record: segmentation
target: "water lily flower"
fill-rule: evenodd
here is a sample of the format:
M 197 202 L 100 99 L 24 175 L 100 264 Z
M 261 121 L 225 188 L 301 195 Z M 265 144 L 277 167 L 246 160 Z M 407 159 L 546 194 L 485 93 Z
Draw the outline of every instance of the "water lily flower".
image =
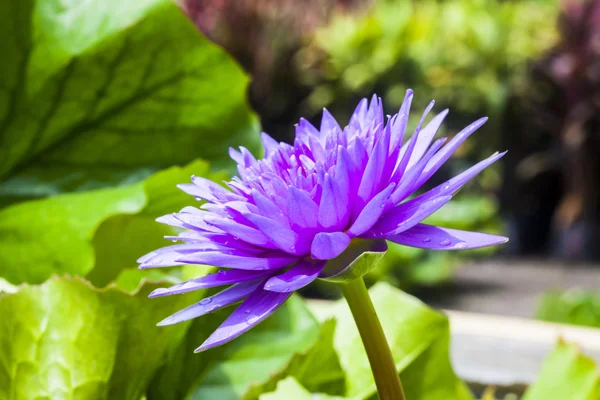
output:
M 239 175 L 226 183 L 227 188 L 200 177 L 192 177 L 192 183 L 179 185 L 183 191 L 205 202 L 199 207 L 186 207 L 179 212 L 161 217 L 157 221 L 182 229 L 181 234 L 167 238 L 183 242 L 159 249 L 139 259 L 140 268 L 166 267 L 188 264 L 204 264 L 220 267 L 219 272 L 154 291 L 150 297 L 180 294 L 200 289 L 227 286 L 224 290 L 174 314 L 158 324 L 167 325 L 192 319 L 236 303 L 240 303 L 223 323 L 196 351 L 202 351 L 228 342 L 255 326 L 269 316 L 297 290 L 320 278 L 331 278 L 343 273 L 356 257 L 345 254 L 354 248 L 376 251 L 385 250 L 385 241 L 432 250 L 453 250 L 475 248 L 499 244 L 507 241 L 506 237 L 457 230 L 423 224 L 423 220 L 448 203 L 454 194 L 479 172 L 502 157 L 505 153 L 496 153 L 442 184 L 419 195 L 414 195 L 473 132 L 485 123 L 486 117 L 475 121 L 448 141 L 444 138 L 433 140 L 448 110 L 435 115 L 424 127 L 424 121 L 434 102 L 427 107 L 413 134 L 404 140 L 413 93 L 409 90 L 397 115 L 385 117 L 381 99 L 374 95 L 370 102 L 364 98 L 358 105 L 346 127 L 342 128 L 325 109 L 319 130 L 303 118 L 296 126 L 296 136 L 293 145 L 277 142 L 266 134 L 262 134 L 265 156 L 257 160 L 246 148 L 230 149 L 230 155 L 237 163 Z

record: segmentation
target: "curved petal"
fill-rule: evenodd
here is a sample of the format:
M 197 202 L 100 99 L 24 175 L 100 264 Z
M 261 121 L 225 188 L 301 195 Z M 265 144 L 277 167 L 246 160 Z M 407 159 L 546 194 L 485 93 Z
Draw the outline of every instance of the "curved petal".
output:
M 182 322 L 204 315 L 240 301 L 246 297 L 260 286 L 264 280 L 258 279 L 248 282 L 238 283 L 212 296 L 203 299 L 199 302 L 192 305 L 166 318 L 156 325 L 163 326 L 175 324 Z
M 243 216 L 258 228 L 262 233 L 268 237 L 270 241 L 276 245 L 279 249 L 287 253 L 298 255 L 306 253 L 308 250 L 309 243 L 291 229 L 269 218 L 260 215 L 252 214 L 247 214 Z
M 297 257 L 292 256 L 288 256 L 283 253 L 278 253 L 271 255 L 267 254 L 256 256 L 243 252 L 234 250 L 226 252 L 203 252 L 186 255 L 181 256 L 176 262 L 195 264 L 204 264 L 227 268 L 231 268 L 247 270 L 268 270 L 281 268 L 288 265 L 297 260 Z M 140 268 L 148 268 L 140 266 Z
M 334 258 L 343 252 L 348 246 L 351 240 L 349 236 L 342 232 L 324 233 L 322 232 L 317 234 L 313 240 L 311 248 L 311 254 L 315 259 L 326 260 Z
M 453 198 L 452 196 L 441 196 L 428 201 L 421 202 L 408 207 L 401 205 L 393 209 L 380 220 L 366 236 L 371 237 L 383 237 L 400 233 L 413 227 L 438 210 Z
M 216 330 L 195 352 L 201 352 L 228 342 L 239 336 L 252 328 L 264 320 L 270 315 L 290 297 L 292 293 L 282 293 L 267 291 L 259 288 L 254 291 Z
M 366 205 L 360 213 L 348 231 L 349 236 L 354 237 L 360 235 L 373 227 L 377 222 L 384 211 L 384 207 L 395 187 L 395 183 L 391 183 L 388 187 L 373 197 Z
M 482 233 L 472 232 L 443 228 L 422 224 L 418 224 L 412 228 L 396 235 L 385 236 L 386 239 L 396 243 L 408 246 L 428 249 L 433 250 L 456 250 L 477 248 L 506 243 L 509 239 L 505 237 Z
M 284 293 L 295 291 L 307 285 L 316 279 L 323 269 L 326 261 L 320 261 L 315 263 L 308 261 L 301 261 L 287 271 L 271 278 L 265 283 L 264 288 L 265 290 Z
M 288 214 L 292 227 L 297 227 L 301 229 L 316 228 L 318 224 L 318 206 L 305 191 L 292 187 L 289 188 L 287 197 L 288 205 Z
M 168 288 L 159 288 L 152 291 L 148 297 L 151 298 L 172 295 L 185 293 L 196 290 L 221 286 L 238 283 L 263 277 L 273 273 L 272 271 L 257 271 L 237 270 L 234 269 L 230 270 L 220 270 L 216 273 L 206 275 L 200 278 L 190 280 L 176 284 Z

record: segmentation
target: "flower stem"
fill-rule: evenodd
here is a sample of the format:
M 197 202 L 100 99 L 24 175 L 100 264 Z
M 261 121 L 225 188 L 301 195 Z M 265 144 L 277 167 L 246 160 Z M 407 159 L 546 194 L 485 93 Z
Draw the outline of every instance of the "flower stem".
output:
M 363 279 L 358 278 L 341 285 L 343 294 L 346 299 L 352 313 L 357 326 L 370 363 L 380 400 L 405 400 L 404 394 L 398 373 L 388 344 L 380 322 L 378 318 Z

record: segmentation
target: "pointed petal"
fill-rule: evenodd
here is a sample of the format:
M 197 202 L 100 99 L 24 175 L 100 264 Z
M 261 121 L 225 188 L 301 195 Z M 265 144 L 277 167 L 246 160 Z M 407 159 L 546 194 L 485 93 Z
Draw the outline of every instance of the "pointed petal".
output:
M 210 216 L 211 217 L 205 217 L 204 221 L 208 224 L 224 231 L 253 245 L 274 248 L 270 243 L 269 239 L 265 234 L 258 230 L 241 223 L 237 222 L 234 220 Z
M 342 131 L 338 123 L 334 117 L 329 113 L 330 112 L 323 107 L 322 119 L 320 129 L 321 135 L 329 135 L 333 133 L 336 129 Z
M 384 211 L 384 207 L 395 186 L 395 183 L 391 183 L 388 187 L 372 198 L 363 209 L 348 231 L 349 236 L 352 237 L 358 236 L 372 228 L 377 222 Z
M 297 233 L 283 225 L 282 225 L 271 219 L 266 217 L 254 214 L 248 214 L 244 216 L 259 229 L 264 234 L 268 237 L 270 241 L 276 245 L 281 250 L 287 253 L 299 255 L 307 252 L 309 244 L 302 240 L 302 238 Z
M 195 264 L 203 264 L 221 267 L 248 270 L 268 270 L 282 268 L 296 261 L 297 257 L 287 255 L 284 253 L 279 252 L 272 255 L 264 254 L 257 258 L 242 251 L 216 252 L 208 251 L 210 252 L 203 252 L 186 255 L 182 255 L 177 261 L 182 263 Z
M 188 307 L 166 318 L 156 325 L 163 326 L 175 324 L 182 322 L 204 315 L 240 301 L 256 290 L 262 283 L 264 279 L 258 279 L 248 282 L 238 283 L 212 296 L 203 299 L 199 302 Z
M 416 144 L 406 168 L 407 170 L 417 163 L 426 152 L 433 139 L 444 119 L 448 113 L 448 108 L 435 116 L 421 131 L 419 135 L 419 139 Z
M 372 198 L 379 188 L 382 174 L 387 158 L 388 144 L 380 140 L 375 146 L 369 157 L 358 191 L 357 196 L 362 200 L 362 204 L 358 203 L 360 208 Z
M 284 293 L 295 291 L 307 285 L 316 279 L 323 269 L 325 261 L 318 262 L 314 263 L 309 261 L 301 261 L 287 271 L 281 274 L 271 278 L 265 283 L 264 288 L 266 290 Z
M 322 232 L 317 234 L 313 240 L 311 248 L 311 254 L 315 259 L 326 260 L 334 258 L 343 252 L 348 246 L 350 242 L 350 237 L 346 234 L 342 232 L 336 232 L 328 233 Z
M 390 153 L 395 149 L 401 147 L 404 139 L 404 138 L 409 115 L 411 105 L 413 96 L 413 91 L 409 89 L 406 93 L 404 100 L 400 108 L 396 118 L 392 126 L 391 130 Z
M 464 231 L 437 227 L 423 224 L 419 224 L 410 229 L 399 234 L 386 237 L 386 239 L 399 244 L 433 250 L 455 250 L 485 247 L 504 243 L 508 242 L 508 238 L 500 236 L 482 233 Z
M 265 155 L 267 155 L 267 156 L 276 151 L 279 145 L 277 141 L 272 138 L 271 136 L 266 133 L 262 132 L 261 135 L 261 140 L 265 151 Z
M 456 135 L 429 161 L 417 183 L 418 188 L 423 185 L 450 157 L 459 146 L 472 134 L 488 120 L 488 118 L 484 117 L 470 124 Z
M 200 352 L 220 345 L 230 341 L 257 325 L 269 316 L 291 296 L 292 292 L 288 293 L 282 293 L 267 291 L 260 289 L 256 289 L 223 323 L 195 352 Z
M 180 294 L 201 289 L 209 288 L 234 284 L 263 277 L 273 273 L 272 271 L 251 271 L 230 269 L 232 270 L 220 270 L 216 273 L 211 274 L 195 279 L 176 284 L 168 288 L 159 288 L 150 293 L 149 298 Z
M 278 223 L 285 226 L 289 226 L 289 222 L 287 217 L 279 207 L 270 199 L 263 195 L 259 192 L 257 190 L 253 190 L 252 193 L 253 199 L 261 215 L 270 218 L 274 220 Z
M 342 189 L 336 179 L 332 178 L 329 174 L 325 174 L 321 199 L 319 206 L 318 217 L 318 221 L 321 226 L 326 229 L 330 229 L 334 230 L 343 228 L 347 224 L 349 217 L 349 208 L 348 195 L 342 191 Z
M 366 236 L 378 238 L 400 233 L 409 229 L 416 225 L 434 213 L 451 200 L 452 196 L 441 196 L 431 200 L 415 204 L 411 206 L 406 206 L 402 204 L 389 211 L 381 219 Z
M 296 137 L 301 138 L 303 138 L 311 136 L 319 137 L 320 136 L 320 132 L 309 122 L 305 119 L 301 117 L 299 122 L 296 126 L 296 132 L 295 130 Z
M 305 191 L 297 189 L 294 187 L 290 187 L 288 191 L 287 201 L 288 205 L 288 214 L 292 228 L 297 227 L 303 229 L 312 228 L 316 228 L 318 223 L 318 206 Z
M 506 151 L 502 153 L 497 153 L 482 161 L 458 175 L 415 198 L 410 200 L 405 203 L 411 205 L 415 203 L 431 199 L 439 196 L 452 195 L 455 193 L 470 180 L 480 172 L 506 154 Z

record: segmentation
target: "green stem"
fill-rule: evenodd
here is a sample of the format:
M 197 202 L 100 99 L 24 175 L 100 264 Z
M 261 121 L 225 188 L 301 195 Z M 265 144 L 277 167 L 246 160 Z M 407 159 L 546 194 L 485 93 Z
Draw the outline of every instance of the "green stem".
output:
M 370 363 L 380 400 L 405 400 L 403 391 L 398 372 L 395 365 L 389 346 L 364 282 L 362 278 L 358 278 L 341 285 L 343 294 L 346 299 L 352 313 L 357 326 Z

